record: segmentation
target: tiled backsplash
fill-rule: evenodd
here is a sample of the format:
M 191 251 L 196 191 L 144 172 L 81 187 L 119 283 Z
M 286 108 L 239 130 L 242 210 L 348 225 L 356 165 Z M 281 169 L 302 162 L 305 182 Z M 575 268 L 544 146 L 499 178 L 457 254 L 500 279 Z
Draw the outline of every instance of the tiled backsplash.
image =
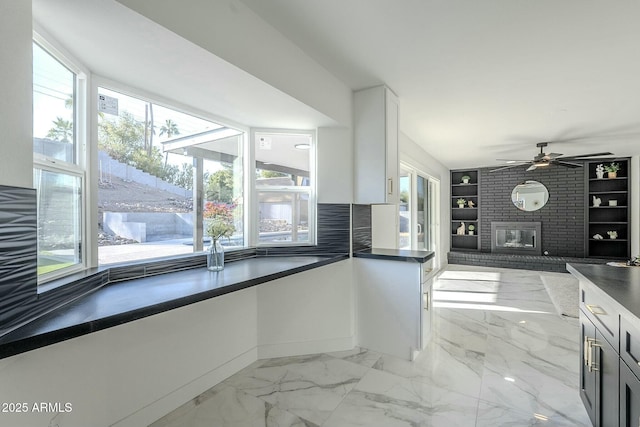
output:
M 37 216 L 36 191 L 31 189 L 4 186 L 0 186 L 0 335 L 23 318 L 32 303 L 37 300 Z
M 356 252 L 364 249 L 368 249 L 372 247 L 371 214 L 371 205 L 360 205 L 354 204 L 353 207 L 352 231 L 353 247 L 353 251 Z

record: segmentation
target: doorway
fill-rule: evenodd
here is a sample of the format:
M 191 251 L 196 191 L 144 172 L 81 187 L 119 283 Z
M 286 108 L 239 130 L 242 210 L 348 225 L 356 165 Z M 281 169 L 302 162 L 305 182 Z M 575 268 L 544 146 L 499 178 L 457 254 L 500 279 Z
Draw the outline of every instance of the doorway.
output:
M 440 181 L 429 175 L 407 165 L 401 163 L 400 178 L 399 230 L 399 249 L 406 249 L 435 251 L 438 246 L 439 234 L 439 211 L 438 206 L 440 186 Z

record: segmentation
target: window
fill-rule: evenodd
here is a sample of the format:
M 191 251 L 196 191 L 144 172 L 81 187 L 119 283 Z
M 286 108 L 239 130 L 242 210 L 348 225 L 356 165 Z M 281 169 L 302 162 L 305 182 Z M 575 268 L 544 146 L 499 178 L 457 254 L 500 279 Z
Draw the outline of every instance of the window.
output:
M 310 132 L 292 131 L 255 131 L 254 135 L 255 169 L 255 184 L 257 200 L 258 244 L 276 245 L 281 244 L 315 244 L 315 194 L 314 190 L 315 182 L 314 134 Z
M 438 215 L 439 181 L 407 165 L 401 164 L 400 183 L 399 228 L 399 249 L 422 249 L 436 251 L 439 239 L 439 220 Z
M 314 131 L 258 130 L 249 140 L 247 130 L 240 125 L 229 126 L 202 113 L 192 114 L 167 102 L 159 103 L 130 90 L 121 90 L 105 80 L 94 86 L 99 99 L 87 101 L 87 75 L 67 55 L 35 34 L 33 48 L 34 163 L 33 170 L 38 203 L 38 276 L 41 283 L 90 266 L 104 265 L 201 252 L 209 240 L 206 230 L 211 218 L 221 212 L 233 221 L 234 233 L 220 242 L 228 248 L 252 245 L 309 245 L 315 243 L 315 136 Z M 97 103 L 97 116 L 92 122 L 97 140 L 89 144 L 86 116 Z M 98 235 L 88 235 L 87 230 L 97 225 Z M 244 171 L 254 161 L 255 174 Z M 98 163 L 88 165 L 89 153 Z M 97 204 L 97 217 L 89 216 Z M 88 176 L 95 176 L 96 182 L 88 182 Z M 95 186 L 98 193 L 86 193 Z
M 83 232 L 84 228 L 83 213 L 84 170 L 80 148 L 84 142 L 82 115 L 78 112 L 86 86 L 84 75 L 76 70 L 51 47 L 37 36 L 33 44 L 33 113 L 34 185 L 37 191 L 38 278 L 41 282 L 83 267 Z
M 202 236 L 203 216 L 215 215 L 216 209 L 226 209 L 233 218 L 236 232 L 228 239 L 220 242 L 227 246 L 244 246 L 242 132 L 147 100 L 100 87 L 98 91 L 99 99 L 98 126 L 99 174 L 98 221 L 99 228 L 98 251 L 99 265 L 191 253 L 202 250 L 203 242 L 208 240 L 206 234 Z M 202 209 L 193 209 L 198 204 Z

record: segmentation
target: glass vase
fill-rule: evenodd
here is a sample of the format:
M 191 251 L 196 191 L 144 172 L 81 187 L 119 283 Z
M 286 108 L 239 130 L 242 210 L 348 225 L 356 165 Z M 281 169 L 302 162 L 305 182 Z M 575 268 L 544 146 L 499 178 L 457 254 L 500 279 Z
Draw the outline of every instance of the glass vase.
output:
M 219 240 L 213 240 L 207 251 L 207 269 L 210 271 L 221 271 L 224 267 L 224 249 Z

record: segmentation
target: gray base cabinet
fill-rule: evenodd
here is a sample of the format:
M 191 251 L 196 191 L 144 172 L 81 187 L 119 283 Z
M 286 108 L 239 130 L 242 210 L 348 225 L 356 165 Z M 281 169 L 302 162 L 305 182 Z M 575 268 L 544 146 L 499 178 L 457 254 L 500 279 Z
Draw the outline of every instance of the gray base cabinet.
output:
M 640 302 L 640 269 L 607 267 L 603 266 L 579 266 L 568 265 L 568 271 L 579 279 L 579 288 L 581 347 L 580 395 L 587 412 L 594 427 L 640 427 L 640 307 L 636 307 Z M 628 275 L 628 280 L 621 280 L 620 275 Z M 592 277 L 585 277 L 585 271 Z
M 626 365 L 625 363 L 620 363 L 620 401 L 619 424 L 622 427 L 640 427 L 640 381 L 631 371 Z
M 613 427 L 618 425 L 619 408 L 618 401 L 619 367 L 619 357 L 617 352 L 588 318 L 585 314 L 581 312 L 580 319 L 583 343 L 581 353 L 583 363 L 581 368 L 580 381 L 580 395 L 594 427 Z

